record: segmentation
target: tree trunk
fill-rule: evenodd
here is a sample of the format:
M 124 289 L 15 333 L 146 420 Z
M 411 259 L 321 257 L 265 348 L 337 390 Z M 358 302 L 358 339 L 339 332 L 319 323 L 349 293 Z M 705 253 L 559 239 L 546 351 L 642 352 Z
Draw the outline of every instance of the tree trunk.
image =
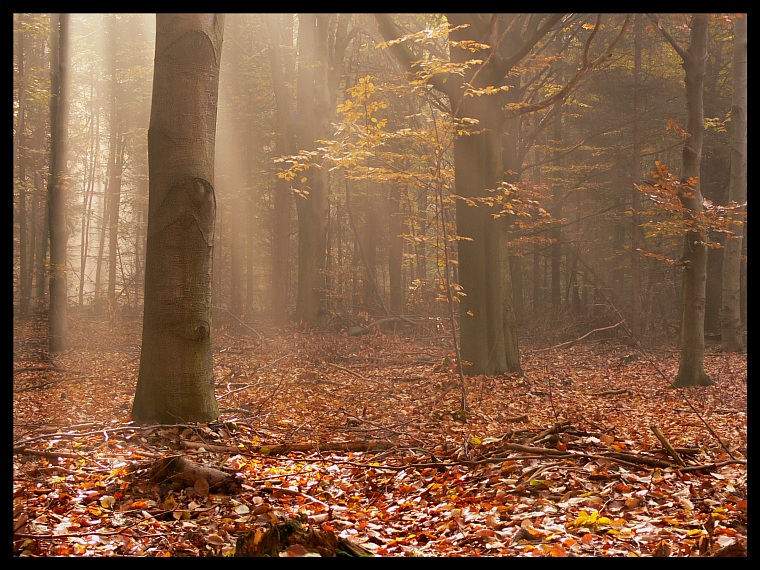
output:
M 480 121 L 468 136 L 456 137 L 454 144 L 456 194 L 468 200 L 457 199 L 456 212 L 458 242 L 459 282 L 464 294 L 459 303 L 461 356 L 465 373 L 469 375 L 485 374 L 489 375 L 520 371 L 517 337 L 512 308 L 511 289 L 507 251 L 507 221 L 503 218 L 493 219 L 494 209 L 482 200 L 500 187 L 502 180 L 502 146 L 500 138 L 501 115 L 496 97 L 465 97 L 452 101 L 456 118 L 472 118 Z M 472 28 L 464 28 L 451 33 L 451 40 L 476 40 Z M 471 58 L 471 54 L 463 49 L 451 48 L 452 61 L 463 62 Z M 487 68 L 480 68 L 479 83 L 490 85 Z M 455 17 L 451 24 L 459 23 Z
M 643 331 L 641 291 L 641 255 L 639 251 L 642 245 L 642 234 L 640 226 L 639 213 L 641 209 L 641 199 L 640 190 L 635 186 L 641 182 L 641 125 L 642 103 L 641 68 L 643 25 L 643 14 L 637 14 L 634 19 L 634 65 L 633 78 L 634 82 L 633 101 L 633 119 L 632 166 L 631 174 L 633 183 L 631 187 L 632 210 L 631 223 L 631 279 L 630 300 L 631 304 L 629 313 L 631 331 L 636 338 L 640 338 Z
M 745 204 L 747 196 L 747 13 L 734 18 L 733 88 L 733 101 L 731 113 L 731 170 L 729 188 L 729 204 L 739 207 L 732 218 L 743 224 L 743 214 L 746 210 Z M 741 314 L 741 260 L 743 228 L 733 226 L 737 236 L 726 239 L 723 263 L 721 333 L 723 352 L 736 352 L 744 349 Z
M 90 229 L 92 221 L 92 202 L 96 180 L 96 171 L 98 167 L 99 151 L 99 115 L 93 104 L 92 109 L 89 146 L 89 159 L 85 164 L 85 179 L 83 191 L 81 231 L 80 264 L 79 289 L 79 303 L 80 307 L 84 305 L 84 295 L 86 284 L 87 270 L 87 261 L 89 254 Z
M 277 151 L 279 155 L 294 155 L 297 151 L 293 121 L 293 104 L 286 85 L 293 82 L 293 71 L 292 58 L 282 55 L 281 44 L 292 48 L 292 14 L 267 14 L 265 18 L 269 35 L 269 53 L 278 124 Z M 272 251 L 271 302 L 273 316 L 278 321 L 282 321 L 287 314 L 290 228 L 290 213 L 292 201 L 290 185 L 287 180 L 278 178 L 274 188 L 273 211 Z M 285 22 L 283 18 L 288 18 L 290 22 Z
M 152 104 L 148 137 L 149 159 L 149 204 L 142 348 L 138 381 L 131 418 L 140 423 L 210 422 L 218 418 L 218 406 L 215 397 L 211 342 L 212 320 L 212 264 L 216 203 L 214 185 L 214 158 L 220 61 L 222 47 L 224 18 L 217 14 L 157 14 L 156 19 L 156 45 Z
M 305 171 L 301 194 L 296 199 L 298 220 L 298 279 L 295 320 L 311 325 L 317 325 L 323 309 L 324 292 L 324 271 L 326 256 L 325 248 L 328 210 L 328 194 L 327 173 L 317 165 Z M 298 109 L 297 140 L 299 148 L 303 150 L 315 150 L 318 139 L 326 139 L 329 117 L 327 42 L 329 16 L 324 14 L 299 14 L 298 50 L 299 56 L 297 103 Z
M 107 299 L 112 310 L 116 301 L 116 271 L 119 253 L 118 247 L 119 214 L 121 199 L 121 190 L 125 145 L 124 120 L 122 116 L 120 106 L 124 103 L 120 101 L 117 54 L 119 49 L 118 27 L 120 23 L 115 20 L 116 16 L 112 13 L 108 20 L 109 39 L 108 44 L 108 66 L 111 77 L 110 84 L 110 108 L 109 127 L 110 131 L 109 156 L 109 181 L 108 188 L 109 192 L 108 209 L 109 242 Z
M 68 143 L 69 91 L 69 14 L 59 14 L 52 17 L 54 34 L 51 53 L 51 134 L 50 179 L 48 193 L 50 251 L 50 268 L 49 285 L 50 291 L 49 318 L 49 349 L 51 353 L 63 351 L 67 345 L 67 293 L 66 262 L 68 233 L 66 223 L 67 149 Z
M 681 333 L 681 349 L 679 370 L 673 386 L 704 386 L 714 384 L 704 370 L 704 326 L 707 253 L 704 235 L 699 231 L 689 231 L 685 239 L 683 257 L 684 264 L 683 277 L 683 311 Z M 692 17 L 690 47 L 683 55 L 683 65 L 685 72 L 688 137 L 684 146 L 681 180 L 688 190 L 679 190 L 679 198 L 688 214 L 702 212 L 703 202 L 699 183 L 704 125 L 703 98 L 704 71 L 707 54 L 708 32 L 708 15 L 697 14 Z
M 19 82 L 17 99 L 18 107 L 13 149 L 14 163 L 18 165 L 15 180 L 19 198 L 18 206 L 19 238 L 18 307 L 18 316 L 22 321 L 28 317 L 31 294 L 31 282 L 29 268 L 30 253 L 27 222 L 28 218 L 27 191 L 26 117 L 27 73 L 25 66 L 25 47 L 26 27 L 28 19 L 26 14 L 21 14 L 18 21 L 19 25 L 16 33 L 17 41 L 16 50 Z
M 405 298 L 402 283 L 403 252 L 402 221 L 402 213 L 400 207 L 400 191 L 397 185 L 393 184 L 390 189 L 388 200 L 389 207 L 388 230 L 389 235 L 388 256 L 388 266 L 390 297 L 389 306 L 390 313 L 394 315 L 403 315 Z

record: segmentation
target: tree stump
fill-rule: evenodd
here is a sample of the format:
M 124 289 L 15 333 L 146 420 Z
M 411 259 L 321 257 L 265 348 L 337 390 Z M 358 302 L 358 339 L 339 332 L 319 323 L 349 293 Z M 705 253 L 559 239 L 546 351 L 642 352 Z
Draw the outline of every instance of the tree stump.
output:
M 343 538 L 336 536 L 333 532 L 319 529 L 304 528 L 298 521 L 292 519 L 275 525 L 267 529 L 257 529 L 238 539 L 236 545 L 234 557 L 278 557 L 282 556 L 299 557 L 362 557 L 375 556 L 372 552 Z

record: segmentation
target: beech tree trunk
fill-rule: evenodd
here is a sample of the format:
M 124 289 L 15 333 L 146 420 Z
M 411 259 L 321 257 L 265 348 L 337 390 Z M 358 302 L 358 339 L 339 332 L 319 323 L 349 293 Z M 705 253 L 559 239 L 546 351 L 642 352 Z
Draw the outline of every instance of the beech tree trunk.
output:
M 402 225 L 402 214 L 400 208 L 400 190 L 395 184 L 389 189 L 388 204 L 388 232 L 389 236 L 388 257 L 389 289 L 390 293 L 389 306 L 390 313 L 394 315 L 401 315 L 404 311 L 405 296 L 402 284 L 403 250 L 404 241 L 402 236 L 403 232 Z
M 117 78 L 118 68 L 117 53 L 119 40 L 118 35 L 118 26 L 123 24 L 115 20 L 115 15 L 110 14 L 108 27 L 110 36 L 108 58 L 108 65 L 111 76 L 110 87 L 111 106 L 110 110 L 109 177 L 108 190 L 109 194 L 108 209 L 109 243 L 108 270 L 108 284 L 107 297 L 112 310 L 116 301 L 116 280 L 118 257 L 119 212 L 120 208 L 124 153 L 126 144 L 124 128 L 125 121 L 120 108 L 119 86 Z
M 295 319 L 312 326 L 316 325 L 323 310 L 326 254 L 326 239 L 328 208 L 328 195 L 327 172 L 316 165 L 304 173 L 306 181 L 301 184 L 301 191 L 296 198 L 298 222 L 298 278 Z M 318 139 L 327 139 L 329 110 L 327 45 L 329 26 L 329 14 L 299 14 L 298 51 L 299 56 L 297 98 L 298 119 L 296 127 L 296 136 L 299 150 L 315 150 Z
M 16 51 L 18 74 L 18 92 L 17 99 L 18 103 L 17 120 L 15 127 L 13 150 L 14 162 L 18 167 L 15 176 L 16 191 L 18 192 L 19 248 L 18 299 L 18 316 L 22 321 L 28 317 L 31 294 L 31 282 L 29 268 L 29 261 L 32 257 L 29 247 L 27 221 L 28 217 L 27 206 L 27 175 L 26 128 L 27 72 L 25 62 L 26 43 L 25 41 L 28 18 L 26 14 L 20 14 L 18 18 L 18 29 L 16 33 Z
M 132 412 L 132 420 L 142 423 L 210 422 L 218 418 L 218 406 L 215 398 L 211 342 L 212 320 L 212 264 L 216 203 L 214 185 L 214 159 L 219 75 L 224 19 L 220 14 L 158 14 L 156 18 L 156 40 L 152 106 L 148 136 L 149 164 L 149 200 L 142 349 L 137 387 Z
M 281 45 L 292 48 L 292 14 L 267 14 L 265 18 L 269 37 L 269 53 L 278 124 L 277 151 L 279 155 L 294 155 L 297 151 L 293 122 L 293 103 L 286 85 L 293 80 L 293 67 L 291 59 L 283 56 Z M 273 191 L 273 226 L 271 248 L 272 272 L 270 289 L 271 293 L 271 307 L 274 318 L 279 321 L 283 320 L 287 314 L 290 228 L 290 212 L 292 200 L 289 182 L 278 178 Z M 288 18 L 290 25 L 284 23 L 283 18 Z
M 685 238 L 683 257 L 683 311 L 681 333 L 681 349 L 679 370 L 673 386 L 704 386 L 714 384 L 704 370 L 704 323 L 706 290 L 707 248 L 702 231 L 689 231 Z M 688 189 L 679 191 L 679 197 L 688 214 L 702 212 L 703 200 L 699 183 L 704 125 L 703 99 L 705 62 L 707 55 L 708 31 L 708 14 L 694 14 L 691 23 L 690 45 L 687 51 L 681 52 L 685 73 L 688 137 L 684 146 L 681 179 Z
M 633 131 L 631 175 L 633 183 L 631 187 L 632 212 L 631 221 L 631 256 L 630 325 L 630 329 L 636 338 L 640 338 L 643 330 L 643 312 L 641 296 L 641 261 L 642 257 L 639 250 L 642 244 L 642 234 L 640 226 L 639 214 L 641 210 L 641 197 L 640 192 L 636 186 L 641 180 L 641 124 L 642 104 L 641 63 L 643 27 L 643 14 L 637 14 L 634 18 L 634 65 L 633 78 L 634 82 L 633 103 Z
M 742 205 L 732 217 L 738 222 L 743 223 L 743 214 L 746 210 L 745 204 L 747 196 L 747 13 L 734 19 L 733 86 L 733 103 L 731 113 L 731 171 L 729 187 L 729 203 L 733 205 Z M 734 226 L 736 236 L 726 238 L 723 263 L 721 333 L 723 352 L 734 352 L 744 350 L 742 329 L 740 284 L 741 286 L 741 257 L 743 241 L 743 228 Z
M 512 307 L 511 282 L 507 252 L 507 219 L 492 217 L 497 210 L 480 199 L 489 197 L 500 188 L 503 178 L 501 128 L 503 118 L 497 97 L 460 97 L 451 101 L 457 118 L 471 118 L 479 120 L 468 136 L 460 136 L 455 139 L 454 148 L 456 193 L 468 200 L 458 199 L 456 205 L 457 235 L 466 239 L 458 239 L 459 283 L 465 295 L 459 301 L 460 331 L 460 350 L 464 372 L 471 375 L 484 374 L 488 375 L 520 371 L 516 326 Z M 479 72 L 476 79 L 471 69 L 464 79 L 468 82 L 475 80 L 478 86 L 497 85 L 501 78 L 492 77 L 491 69 L 486 66 L 476 68 Z M 455 41 L 471 40 L 479 41 L 473 27 L 451 31 L 451 39 Z M 465 62 L 473 57 L 467 49 L 451 47 L 451 62 Z M 450 15 L 449 20 L 454 26 L 464 23 L 463 18 Z
M 52 17 L 54 34 L 51 55 L 51 135 L 50 178 L 48 192 L 50 255 L 49 286 L 50 298 L 48 319 L 49 323 L 49 349 L 51 353 L 63 351 L 67 346 L 67 291 L 66 262 L 68 233 L 66 223 L 67 149 L 68 143 L 69 91 L 69 14 L 59 14 Z

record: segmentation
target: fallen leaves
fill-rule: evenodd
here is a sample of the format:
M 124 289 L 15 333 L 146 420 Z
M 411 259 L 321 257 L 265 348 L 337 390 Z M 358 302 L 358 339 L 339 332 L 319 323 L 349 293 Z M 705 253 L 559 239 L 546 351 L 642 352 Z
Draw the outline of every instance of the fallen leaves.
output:
M 524 351 L 523 366 L 530 383 L 512 375 L 468 378 L 469 412 L 466 423 L 453 417 L 461 398 L 450 370 L 433 370 L 447 354 L 444 336 L 423 341 L 382 334 L 356 336 L 295 332 L 261 336 L 252 350 L 245 332 L 226 330 L 214 360 L 222 415 L 214 425 L 134 426 L 127 417 L 136 378 L 135 339 L 140 339 L 137 327 L 92 333 L 72 325 L 80 341 L 53 366 L 41 366 L 35 341 L 42 331 L 26 330 L 14 336 L 14 554 L 26 556 L 231 556 L 238 538 L 292 518 L 333 533 L 380 556 L 692 556 L 741 553 L 747 536 L 746 399 L 746 355 L 706 355 L 706 367 L 719 385 L 697 390 L 671 390 L 641 362 L 626 357 L 631 350 L 613 344 L 577 344 L 558 353 Z M 174 487 L 146 476 L 156 461 L 177 456 L 241 480 L 241 488 L 216 488 L 210 475 L 191 478 Z M 685 465 L 678 465 L 650 429 L 655 424 Z M 659 357 L 660 367 L 677 369 L 677 353 L 669 352 Z M 689 396 L 714 433 L 710 433 L 683 399 Z M 290 556 L 307 555 L 291 545 Z M 607 391 L 613 378 L 616 392 Z

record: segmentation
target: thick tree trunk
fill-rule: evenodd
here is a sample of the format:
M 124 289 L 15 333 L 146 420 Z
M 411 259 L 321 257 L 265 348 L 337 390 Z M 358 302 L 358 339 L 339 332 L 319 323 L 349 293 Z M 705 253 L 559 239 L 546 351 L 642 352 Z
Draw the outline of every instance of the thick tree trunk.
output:
M 742 205 L 732 217 L 741 222 L 746 209 L 743 205 L 747 198 L 747 13 L 734 20 L 733 89 L 733 103 L 731 113 L 731 170 L 729 190 L 729 204 Z M 726 238 L 723 263 L 721 333 L 723 351 L 728 352 L 740 351 L 744 349 L 741 314 L 741 257 L 743 241 L 743 228 L 734 227 L 737 236 Z
M 63 351 L 67 345 L 67 293 L 66 262 L 68 233 L 66 223 L 66 200 L 67 172 L 66 157 L 68 141 L 69 91 L 69 14 L 60 14 L 53 17 L 54 38 L 51 58 L 52 62 L 51 89 L 51 137 L 50 178 L 48 193 L 50 252 L 50 274 L 49 278 L 50 300 L 48 320 L 49 324 L 49 349 L 51 353 Z
M 698 231 L 689 231 L 685 237 L 683 257 L 684 266 L 683 279 L 683 315 L 682 320 L 680 366 L 673 386 L 703 386 L 714 384 L 704 370 L 704 326 L 707 255 L 704 235 Z M 708 15 L 697 14 L 692 17 L 690 47 L 684 54 L 683 66 L 685 70 L 688 137 L 684 146 L 681 182 L 687 185 L 688 191 L 680 190 L 679 197 L 687 212 L 700 213 L 704 207 L 699 183 L 704 125 L 703 98 L 705 60 L 707 56 L 708 26 Z
M 220 61 L 223 35 L 223 16 L 211 14 L 159 14 L 156 18 L 156 51 L 151 115 L 148 135 L 149 157 L 149 205 L 142 349 L 138 382 L 131 419 L 143 423 L 209 422 L 219 417 L 215 396 L 211 342 L 212 320 L 212 260 L 216 203 L 214 188 L 214 158 Z
M 460 331 L 460 348 L 464 372 L 469 375 L 521 372 L 507 251 L 507 219 L 493 217 L 495 209 L 482 200 L 499 190 L 503 178 L 501 129 L 502 117 L 498 98 L 491 96 L 479 97 L 461 97 L 452 101 L 456 119 L 471 118 L 479 121 L 468 135 L 455 138 L 454 150 L 456 194 L 464 199 L 457 200 L 456 213 L 458 241 L 458 268 L 459 282 L 464 294 L 459 301 Z M 451 33 L 451 40 L 479 40 L 472 28 L 462 28 Z M 477 81 L 478 85 L 496 85 L 487 67 L 480 67 Z M 464 62 L 472 57 L 469 51 L 459 48 L 451 48 L 452 62 Z M 461 22 L 452 15 L 449 20 L 455 25 Z M 470 71 L 465 81 L 473 80 L 474 71 Z

